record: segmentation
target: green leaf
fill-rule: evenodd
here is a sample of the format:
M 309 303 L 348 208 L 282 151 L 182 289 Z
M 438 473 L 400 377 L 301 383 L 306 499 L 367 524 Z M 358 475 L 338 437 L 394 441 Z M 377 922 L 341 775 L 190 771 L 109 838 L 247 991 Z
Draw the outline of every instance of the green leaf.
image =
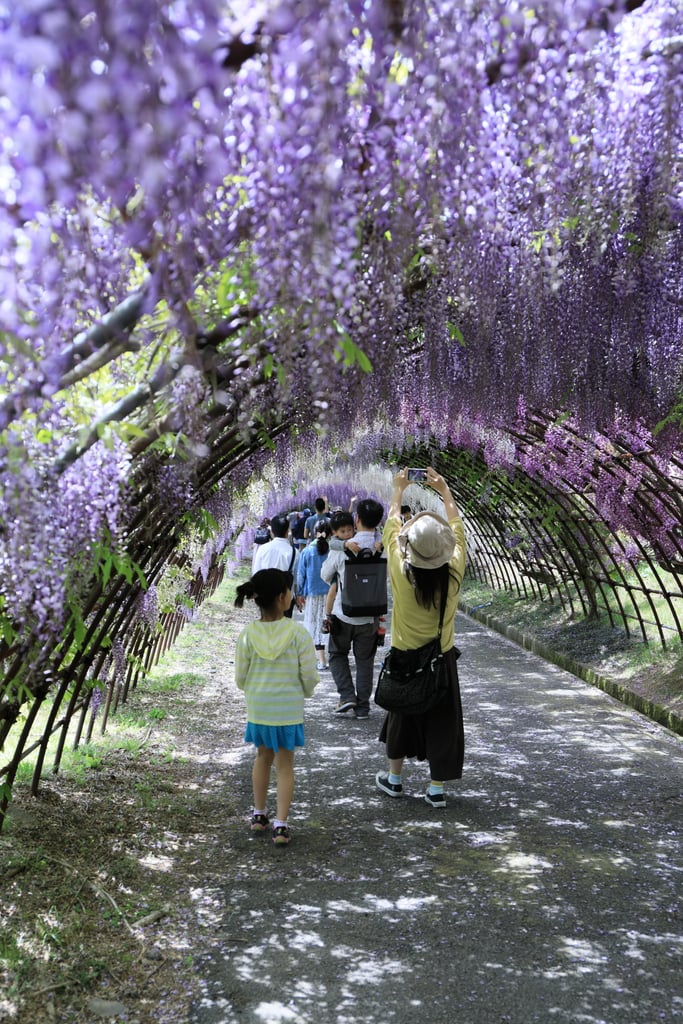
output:
M 531 247 L 536 254 L 540 253 L 544 243 L 547 233 L 544 231 L 536 231 L 532 233 L 532 238 Z
M 125 421 L 117 424 L 117 431 L 122 440 L 129 440 L 138 438 L 142 438 L 146 436 L 146 431 L 131 422 Z
M 216 294 L 216 299 L 221 310 L 226 310 L 231 304 L 228 298 L 228 293 L 234 289 L 234 280 L 231 272 L 227 272 L 221 277 Z
M 459 345 L 466 348 L 466 343 L 462 332 L 458 326 L 450 321 L 446 321 L 446 324 L 451 340 L 457 340 Z
M 13 643 L 17 634 L 12 621 L 4 612 L 4 608 L 6 601 L 4 595 L 0 595 L 0 636 L 9 646 Z
M 424 254 L 423 249 L 418 249 L 412 258 L 408 265 L 407 272 L 409 273 L 416 268 L 419 264 Z
M 202 540 L 206 541 L 215 536 L 219 529 L 217 519 L 205 508 L 198 509 L 185 513 L 182 518 L 183 523 L 200 534 Z
M 79 610 L 72 603 L 72 611 L 66 627 L 67 632 L 72 628 L 74 641 L 79 650 L 82 646 L 87 632 L 85 622 Z
M 364 373 L 371 373 L 373 369 L 372 363 L 364 351 L 355 344 L 347 332 L 335 321 L 335 326 L 339 335 L 338 346 L 334 357 L 337 362 L 343 359 L 343 367 L 350 367 L 357 365 Z

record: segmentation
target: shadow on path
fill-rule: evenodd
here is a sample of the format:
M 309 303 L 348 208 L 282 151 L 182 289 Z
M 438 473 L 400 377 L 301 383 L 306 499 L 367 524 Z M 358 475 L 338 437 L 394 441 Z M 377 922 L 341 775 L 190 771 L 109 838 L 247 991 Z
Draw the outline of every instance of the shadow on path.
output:
M 218 912 L 213 953 L 199 964 L 205 996 L 192 1010 L 191 1024 L 359 1024 L 419 1022 L 476 1024 L 580 1022 L 587 1024 L 645 1024 L 683 1020 L 683 964 L 681 823 L 683 804 L 683 742 L 605 695 L 460 615 L 456 627 L 466 735 L 465 773 L 461 782 L 447 786 L 447 810 L 437 813 L 423 801 L 428 767 L 406 761 L 403 799 L 392 800 L 375 790 L 374 773 L 385 766 L 384 749 L 377 741 L 381 711 L 374 706 L 369 722 L 333 714 L 336 692 L 328 672 L 307 705 L 307 749 L 297 754 L 297 787 L 291 819 L 293 838 L 289 848 L 275 848 L 268 836 L 250 836 L 251 752 L 245 749 L 229 780 L 244 808 L 244 818 L 226 828 L 225 846 L 216 853 L 230 879 Z

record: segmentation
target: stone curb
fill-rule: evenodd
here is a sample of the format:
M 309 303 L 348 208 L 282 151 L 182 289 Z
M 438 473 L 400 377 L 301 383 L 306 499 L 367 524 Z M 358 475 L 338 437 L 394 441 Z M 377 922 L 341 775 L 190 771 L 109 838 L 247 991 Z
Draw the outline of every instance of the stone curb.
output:
M 683 717 L 661 705 L 645 699 L 622 684 L 569 656 L 556 651 L 538 639 L 479 610 L 461 603 L 459 610 L 464 614 L 509 639 L 523 648 L 605 692 L 612 697 L 679 735 L 683 735 Z

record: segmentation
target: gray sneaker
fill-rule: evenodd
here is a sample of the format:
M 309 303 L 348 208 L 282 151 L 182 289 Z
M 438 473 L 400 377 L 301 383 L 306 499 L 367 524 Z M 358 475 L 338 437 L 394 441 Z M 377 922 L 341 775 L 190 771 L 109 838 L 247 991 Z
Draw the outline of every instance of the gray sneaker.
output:
M 347 699 L 345 700 L 340 700 L 335 708 L 335 713 L 340 714 L 348 712 L 356 707 L 356 699 Z

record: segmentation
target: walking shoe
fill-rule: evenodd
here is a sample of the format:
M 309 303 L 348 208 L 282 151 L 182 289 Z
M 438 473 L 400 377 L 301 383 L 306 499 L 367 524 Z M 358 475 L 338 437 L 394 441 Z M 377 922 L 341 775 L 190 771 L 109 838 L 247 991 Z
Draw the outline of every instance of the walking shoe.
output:
M 443 792 L 437 793 L 430 793 L 428 790 L 425 794 L 425 801 L 431 806 L 436 809 L 445 809 L 446 805 L 445 797 Z
M 362 708 L 356 708 L 355 715 L 356 719 L 360 720 L 369 718 L 369 710 Z
M 355 699 L 348 699 L 344 700 L 340 700 L 335 708 L 335 712 L 339 714 L 345 713 L 355 708 L 356 707 L 356 703 Z
M 375 779 L 377 788 L 389 796 L 395 798 L 402 797 L 403 789 L 401 782 L 397 784 L 389 782 L 388 773 L 384 772 L 377 772 Z
M 252 814 L 250 827 L 252 832 L 264 832 L 269 824 L 269 820 L 266 814 Z
M 273 843 L 277 845 L 287 845 L 290 841 L 290 832 L 288 826 L 279 826 L 273 828 Z

